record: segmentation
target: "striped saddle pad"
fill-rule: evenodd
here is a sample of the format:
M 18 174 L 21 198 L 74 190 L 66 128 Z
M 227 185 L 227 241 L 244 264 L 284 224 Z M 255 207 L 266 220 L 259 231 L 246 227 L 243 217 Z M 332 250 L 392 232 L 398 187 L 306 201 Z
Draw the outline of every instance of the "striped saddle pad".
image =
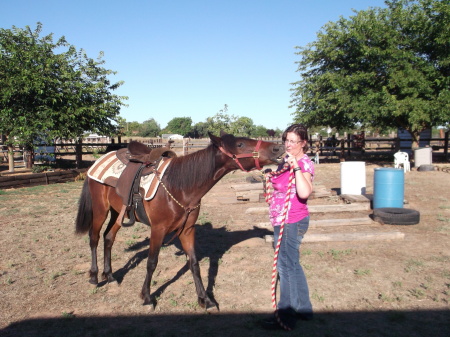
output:
M 116 153 L 118 151 L 113 151 L 108 153 L 97 159 L 88 171 L 87 174 L 90 178 L 108 186 L 116 187 L 117 181 L 124 170 L 126 166 L 117 158 Z M 155 179 L 155 174 L 149 174 L 141 177 L 140 187 L 144 190 L 144 200 L 151 200 L 155 195 L 160 183 L 159 179 Z M 157 169 L 160 173 L 161 179 L 172 158 L 165 158 L 159 162 Z

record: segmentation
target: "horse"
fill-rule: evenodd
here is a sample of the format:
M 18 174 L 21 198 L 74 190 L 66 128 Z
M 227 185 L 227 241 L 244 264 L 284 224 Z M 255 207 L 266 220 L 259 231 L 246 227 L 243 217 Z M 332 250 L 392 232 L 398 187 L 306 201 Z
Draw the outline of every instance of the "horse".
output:
M 151 298 L 150 291 L 151 279 L 157 266 L 160 249 L 167 234 L 175 232 L 174 237 L 178 237 L 185 253 L 188 257 L 189 268 L 193 276 L 199 306 L 207 310 L 218 306 L 208 295 L 201 279 L 199 263 L 195 251 L 195 224 L 200 212 L 201 199 L 217 182 L 229 172 L 240 169 L 247 172 L 254 169 L 261 169 L 262 166 L 281 162 L 285 147 L 269 142 L 243 137 L 238 137 L 222 132 L 219 137 L 209 133 L 210 143 L 206 148 L 184 156 L 174 157 L 160 180 L 161 184 L 152 199 L 142 203 L 150 223 L 151 232 L 145 279 L 140 294 L 144 305 L 156 306 L 156 299 Z M 103 235 L 104 241 L 104 270 L 101 278 L 109 283 L 116 281 L 113 275 L 111 263 L 111 251 L 116 235 L 122 224 L 119 215 L 123 203 L 113 187 L 101 183 L 87 176 L 81 193 L 75 225 L 77 234 L 89 233 L 91 256 L 91 266 L 89 272 L 89 283 L 98 285 L 97 249 L 101 229 L 109 214 L 110 219 Z

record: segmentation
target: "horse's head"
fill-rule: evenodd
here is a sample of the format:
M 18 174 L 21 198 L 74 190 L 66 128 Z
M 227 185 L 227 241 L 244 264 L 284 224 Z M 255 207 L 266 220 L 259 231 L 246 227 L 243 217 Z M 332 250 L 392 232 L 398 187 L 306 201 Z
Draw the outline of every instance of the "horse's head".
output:
M 285 152 L 284 146 L 269 142 L 242 137 L 236 137 L 221 131 L 221 135 L 220 138 L 209 133 L 210 138 L 213 144 L 223 153 L 227 156 L 233 159 L 240 169 L 245 171 L 249 171 L 253 169 L 260 169 L 265 165 L 282 162 L 282 158 Z

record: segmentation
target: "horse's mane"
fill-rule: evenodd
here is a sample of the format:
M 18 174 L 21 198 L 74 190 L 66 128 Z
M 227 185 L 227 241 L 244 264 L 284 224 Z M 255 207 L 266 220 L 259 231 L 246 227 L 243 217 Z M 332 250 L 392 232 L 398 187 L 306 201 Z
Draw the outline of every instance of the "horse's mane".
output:
M 210 144 L 206 148 L 187 155 L 173 158 L 165 174 L 167 185 L 168 188 L 172 190 L 182 190 L 187 191 L 200 185 L 209 180 L 213 179 L 215 167 L 215 157 L 216 151 L 214 145 Z

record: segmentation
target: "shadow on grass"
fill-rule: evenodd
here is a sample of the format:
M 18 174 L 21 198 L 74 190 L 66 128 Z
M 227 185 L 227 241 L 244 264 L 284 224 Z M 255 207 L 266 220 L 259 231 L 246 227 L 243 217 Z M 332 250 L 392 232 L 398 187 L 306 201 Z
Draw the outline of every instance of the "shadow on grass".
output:
M 174 315 L 152 314 L 145 316 L 87 317 L 38 318 L 20 321 L 10 325 L 0 331 L 0 335 L 6 337 L 62 336 L 66 337 L 91 336 L 144 337 L 159 336 L 247 336 L 276 336 L 341 337 L 384 336 L 388 337 L 403 336 L 414 337 L 418 336 L 446 337 L 450 335 L 450 311 L 418 311 L 413 312 L 399 311 L 357 312 L 329 312 L 316 314 L 315 319 L 307 322 L 298 321 L 295 330 L 291 332 L 279 331 L 264 331 L 259 323 L 267 314 L 242 313 L 238 314 L 216 314 Z

